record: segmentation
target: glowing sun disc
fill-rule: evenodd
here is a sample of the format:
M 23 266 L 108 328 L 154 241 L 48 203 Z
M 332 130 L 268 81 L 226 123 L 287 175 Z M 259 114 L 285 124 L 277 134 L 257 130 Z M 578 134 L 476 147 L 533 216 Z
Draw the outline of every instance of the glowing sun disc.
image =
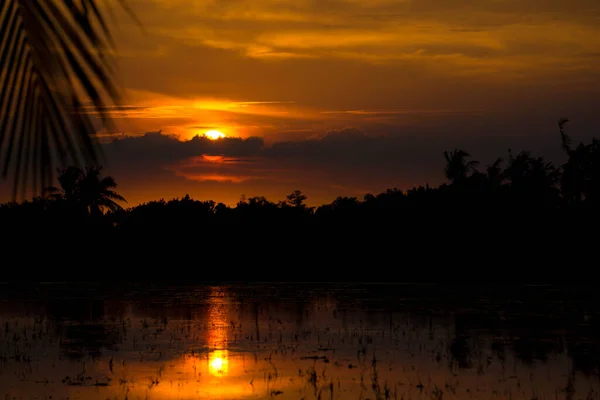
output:
M 212 140 L 216 140 L 222 138 L 226 137 L 225 136 L 223 133 L 217 130 L 208 130 L 210 131 L 206 131 L 204 135 L 208 138 Z

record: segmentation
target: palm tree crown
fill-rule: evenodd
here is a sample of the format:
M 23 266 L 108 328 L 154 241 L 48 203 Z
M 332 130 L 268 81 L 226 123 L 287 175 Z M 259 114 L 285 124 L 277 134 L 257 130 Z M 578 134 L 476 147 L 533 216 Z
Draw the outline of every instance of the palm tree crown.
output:
M 118 186 L 115 181 L 111 176 L 101 177 L 102 167 L 87 167 L 85 171 L 77 167 L 71 166 L 58 171 L 58 180 L 60 184 L 60 188 L 56 187 L 49 187 L 45 188 L 44 193 L 46 197 L 54 201 L 65 202 L 69 207 L 83 209 L 87 214 L 96 216 L 102 215 L 105 210 L 110 210 L 112 213 L 123 209 L 116 201 L 126 202 L 126 199 L 113 190 Z
M 444 170 L 447 178 L 454 183 L 463 182 L 469 175 L 471 173 L 475 171 L 475 166 L 479 163 L 473 160 L 467 161 L 470 156 L 470 154 L 465 151 L 456 149 L 453 152 L 445 151 L 444 156 L 446 160 L 446 165 Z

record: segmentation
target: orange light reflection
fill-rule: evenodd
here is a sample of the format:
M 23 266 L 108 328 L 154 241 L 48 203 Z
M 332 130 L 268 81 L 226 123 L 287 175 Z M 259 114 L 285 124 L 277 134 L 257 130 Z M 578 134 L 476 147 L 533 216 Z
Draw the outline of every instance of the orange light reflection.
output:
M 209 371 L 212 375 L 217 376 L 224 376 L 228 374 L 229 361 L 228 352 L 227 350 L 214 350 L 209 355 Z
M 207 346 L 209 349 L 209 363 L 208 368 L 211 375 L 218 376 L 226 376 L 229 371 L 228 336 L 229 322 L 229 304 L 222 290 L 213 290 L 210 295 L 208 302 L 208 317 Z
M 224 156 L 220 155 L 208 155 L 204 154 L 203 156 L 202 154 L 202 159 L 207 161 L 210 162 L 223 162 L 224 158 Z

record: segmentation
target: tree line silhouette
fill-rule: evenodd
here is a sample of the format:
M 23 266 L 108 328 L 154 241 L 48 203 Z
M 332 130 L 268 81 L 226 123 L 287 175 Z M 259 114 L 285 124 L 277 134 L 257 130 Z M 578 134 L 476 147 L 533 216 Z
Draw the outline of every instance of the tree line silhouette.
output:
M 333 202 L 316 207 L 306 206 L 307 195 L 296 189 L 282 201 L 274 202 L 260 196 L 247 198 L 243 196 L 235 207 L 212 201 L 195 200 L 188 195 L 177 199 L 152 201 L 125 209 L 118 203 L 126 200 L 115 191 L 117 185 L 113 177 L 102 177 L 102 167 L 88 167 L 83 170 L 73 166 L 58 171 L 58 187 L 46 187 L 40 197 L 19 203 L 11 202 L 0 205 L 0 219 L 7 225 L 28 223 L 39 224 L 46 222 L 103 224 L 118 229 L 146 229 L 150 227 L 182 227 L 197 223 L 308 222 L 336 222 L 384 219 L 409 209 L 442 210 L 472 209 L 515 210 L 577 208 L 596 208 L 600 203 L 600 141 L 594 138 L 590 144 L 571 145 L 571 140 L 563 130 L 566 118 L 559 121 L 562 147 L 568 157 L 567 162 L 558 167 L 542 157 L 535 157 L 528 150 L 514 154 L 509 148 L 507 160 L 500 158 L 484 168 L 478 168 L 478 162 L 472 159 L 468 152 L 458 149 L 443 152 L 446 162 L 444 173 L 449 182 L 435 187 L 424 185 L 407 190 L 391 189 L 376 195 L 366 194 L 362 200 L 356 197 L 338 197 Z
M 244 198 L 234 208 L 210 201 L 196 201 L 187 196 L 180 199 L 155 201 L 122 210 L 123 199 L 116 191 L 115 179 L 101 176 L 101 169 L 96 167 L 81 169 L 73 167 L 59 170 L 59 187 L 45 189 L 38 197 L 21 203 L 11 202 L 0 205 L 0 227 L 5 236 L 0 242 L 5 259 L 15 252 L 40 265 L 58 259 L 63 267 L 67 264 L 88 265 L 93 261 L 108 264 L 116 257 L 123 262 L 123 252 L 153 258 L 160 248 L 169 249 L 169 257 L 186 247 L 196 249 L 199 240 L 225 260 L 234 253 L 264 256 L 266 247 L 280 263 L 281 246 L 294 253 L 294 263 L 319 243 L 338 259 L 343 249 L 354 260 L 361 249 L 373 254 L 398 247 L 408 248 L 407 235 L 422 243 L 436 241 L 451 251 L 474 251 L 474 240 L 487 241 L 495 255 L 510 248 L 514 255 L 517 245 L 543 236 L 545 248 L 568 248 L 565 236 L 572 238 L 579 231 L 564 221 L 532 221 L 531 210 L 591 209 L 599 200 L 598 141 L 573 147 L 563 129 L 566 119 L 559 122 L 563 148 L 569 161 L 559 167 L 528 152 L 509 153 L 506 163 L 500 160 L 481 170 L 464 150 L 446 152 L 448 183 L 434 188 L 427 185 L 405 191 L 391 189 L 377 195 L 367 194 L 364 198 L 342 197 L 319 207 L 308 207 L 302 192 L 294 192 L 283 201 L 274 203 L 262 197 Z M 31 185 L 35 193 L 53 181 L 52 173 L 56 165 L 66 166 L 71 159 L 76 164 L 97 166 L 102 158 L 95 135 L 100 125 L 112 132 L 111 108 L 123 106 L 112 63 L 114 46 L 110 20 L 97 0 L 76 3 L 70 0 L 35 2 L 24 0 L 5 0 L 0 7 L 0 23 L 6 38 L 0 45 L 1 64 L 6 67 L 6 73 L 0 76 L 0 160 L 3 178 L 12 178 L 14 197 Z M 119 5 L 141 26 L 126 0 L 119 0 Z M 360 228 L 363 223 L 375 223 L 385 228 L 379 230 Z M 577 220 L 591 227 L 591 213 Z M 580 254 L 583 244 L 577 241 L 573 254 Z M 538 226 L 539 236 L 530 233 L 531 226 Z M 510 229 L 510 233 L 499 233 L 499 229 Z M 246 244 L 243 252 L 239 247 L 240 242 Z M 277 224 L 277 229 L 262 229 Z M 519 229 L 510 223 L 520 222 Z M 230 245 L 235 238 L 238 247 Z M 57 274 L 55 267 L 47 272 Z
M 406 190 L 390 189 L 378 194 L 367 194 L 363 197 L 338 197 L 333 202 L 316 207 L 307 206 L 307 196 L 297 189 L 280 202 L 274 202 L 262 197 L 242 197 L 235 207 L 212 201 L 195 200 L 188 195 L 170 200 L 162 199 L 124 208 L 125 200 L 117 191 L 114 178 L 103 176 L 100 167 L 79 168 L 71 166 L 59 171 L 58 186 L 45 188 L 40 196 L 23 202 L 11 202 L 0 205 L 0 224 L 9 235 L 3 242 L 7 250 L 22 249 L 23 242 L 35 243 L 37 251 L 26 254 L 32 260 L 62 248 L 66 252 L 64 263 L 118 268 L 114 262 L 143 264 L 162 260 L 166 263 L 218 256 L 219 262 L 232 265 L 256 262 L 274 265 L 274 269 L 239 269 L 232 280 L 271 279 L 281 272 L 281 263 L 305 272 L 296 276 L 305 281 L 325 279 L 323 273 L 335 273 L 326 279 L 379 279 L 382 275 L 342 269 L 343 264 L 374 264 L 398 267 L 407 256 L 415 259 L 408 264 L 428 263 L 451 278 L 474 267 L 493 269 L 495 280 L 522 280 L 524 271 L 535 271 L 535 277 L 550 282 L 563 276 L 552 265 L 560 261 L 571 268 L 589 264 L 585 259 L 594 247 L 597 239 L 595 210 L 600 204 L 600 141 L 574 146 L 563 129 L 567 119 L 559 120 L 562 147 L 568 160 L 560 167 L 525 150 L 515 154 L 509 149 L 506 161 L 500 158 L 482 169 L 465 150 L 444 151 L 447 182 L 436 187 L 425 185 Z M 423 270 L 412 267 L 401 274 L 384 272 L 400 281 L 423 275 Z M 224 271 L 203 268 L 199 274 L 205 279 L 222 279 Z M 458 256 L 464 257 L 465 269 L 441 267 Z M 334 265 L 330 271 L 319 268 L 320 264 Z M 508 274 L 508 268 L 518 268 L 517 275 Z M 476 276 L 485 277 L 481 269 Z M 38 243 L 47 243 L 43 250 Z

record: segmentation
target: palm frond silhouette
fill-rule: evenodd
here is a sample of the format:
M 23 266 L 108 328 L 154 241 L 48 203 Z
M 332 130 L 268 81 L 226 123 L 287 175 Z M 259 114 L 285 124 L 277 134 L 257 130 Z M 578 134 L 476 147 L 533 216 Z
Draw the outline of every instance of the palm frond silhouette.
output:
M 33 186 L 33 191 L 51 184 L 54 168 L 69 165 L 98 165 L 102 155 L 94 135 L 100 128 L 113 129 L 109 107 L 120 104 L 121 94 L 115 82 L 115 69 L 110 53 L 114 46 L 106 16 L 108 1 L 103 4 L 98 0 L 3 0 L 0 4 L 0 100 L 0 168 L 4 179 L 10 176 L 13 180 L 13 198 L 20 192 L 24 197 L 27 187 Z M 119 5 L 131 13 L 124 0 L 118 0 Z

